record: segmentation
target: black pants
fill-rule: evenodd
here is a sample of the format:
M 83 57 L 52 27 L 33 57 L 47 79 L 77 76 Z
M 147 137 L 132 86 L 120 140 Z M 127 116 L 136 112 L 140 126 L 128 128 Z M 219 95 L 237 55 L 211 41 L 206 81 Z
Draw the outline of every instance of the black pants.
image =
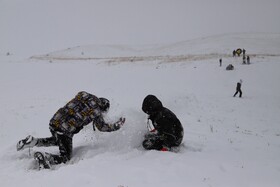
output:
M 60 155 L 57 155 L 49 154 L 50 156 L 49 160 L 51 164 L 56 164 L 65 163 L 71 159 L 72 152 L 73 146 L 72 142 L 72 138 L 62 134 L 57 134 L 56 132 L 52 131 L 51 130 L 52 135 L 51 137 L 45 138 L 38 138 L 38 142 L 37 142 L 36 146 L 40 147 L 43 146 L 57 146 L 59 147 Z
M 239 92 L 239 97 L 242 97 L 242 93 L 241 89 L 237 89 L 234 95 L 234 98 Z
M 164 147 L 168 147 L 169 148 L 173 147 L 178 146 L 181 144 L 183 138 L 176 138 L 169 136 L 171 137 L 166 136 L 164 137 L 160 135 L 152 134 L 147 134 L 146 136 L 145 134 L 145 139 L 142 144 L 145 149 L 150 150 L 154 149 L 156 150 L 160 150 Z

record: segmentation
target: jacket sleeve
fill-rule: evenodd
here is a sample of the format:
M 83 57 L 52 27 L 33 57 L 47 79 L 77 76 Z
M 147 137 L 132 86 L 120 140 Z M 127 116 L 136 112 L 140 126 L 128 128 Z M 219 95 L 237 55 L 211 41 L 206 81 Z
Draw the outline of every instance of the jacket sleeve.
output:
M 100 131 L 104 132 L 108 132 L 115 131 L 120 129 L 120 125 L 116 124 L 118 123 L 110 124 L 106 123 L 103 118 L 104 117 L 100 116 L 96 118 L 93 122 L 93 126 L 94 126 Z
M 161 140 L 172 141 L 172 142 L 176 140 L 176 135 L 174 131 L 174 125 L 173 127 L 174 121 L 171 119 L 167 117 L 163 116 L 162 117 L 162 118 L 157 119 L 156 124 L 157 122 L 156 128 L 158 132 L 159 137 L 160 135 Z

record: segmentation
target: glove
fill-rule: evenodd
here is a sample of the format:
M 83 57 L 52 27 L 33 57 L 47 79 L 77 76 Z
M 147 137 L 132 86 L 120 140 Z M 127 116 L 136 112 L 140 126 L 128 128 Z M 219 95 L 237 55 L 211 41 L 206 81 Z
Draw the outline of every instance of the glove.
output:
M 116 129 L 122 128 L 121 127 L 121 125 L 122 127 L 125 122 L 125 118 L 121 117 L 114 125 Z

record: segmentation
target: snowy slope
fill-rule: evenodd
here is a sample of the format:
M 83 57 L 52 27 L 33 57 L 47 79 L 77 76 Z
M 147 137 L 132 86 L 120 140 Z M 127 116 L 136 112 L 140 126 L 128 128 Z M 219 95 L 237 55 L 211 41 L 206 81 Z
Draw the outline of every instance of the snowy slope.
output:
M 254 33 L 253 34 L 239 34 L 223 35 L 201 38 L 203 39 L 196 39 L 172 44 L 164 45 L 148 45 L 138 46 L 116 45 L 106 45 L 80 46 L 74 47 L 41 55 L 35 55 L 30 58 L 36 60 L 48 60 L 49 62 L 62 61 L 84 61 L 107 62 L 111 63 L 130 62 L 143 62 L 147 61 L 166 62 L 188 62 L 200 60 L 215 60 L 218 58 L 227 58 L 232 56 L 231 52 L 234 49 L 243 48 L 248 49 L 247 53 L 250 53 L 251 57 L 276 57 L 280 55 L 280 34 Z M 265 47 L 269 42 L 270 48 Z M 230 57 L 229 60 L 233 60 Z
M 15 62 L 5 55 L 1 57 L 0 79 L 1 83 L 0 112 L 0 186 L 106 186 L 115 187 L 172 186 L 180 187 L 191 186 L 243 187 L 254 186 L 276 187 L 280 185 L 280 116 L 280 83 L 279 62 L 280 34 L 241 34 L 242 35 L 225 35 L 199 39 L 170 45 L 149 47 L 150 48 L 125 46 L 114 48 L 107 46 L 102 47 L 82 46 L 42 55 L 33 55 L 40 58 L 32 58 Z M 127 118 L 125 126 L 119 131 L 111 133 L 92 132 L 92 127 L 88 126 L 74 137 L 74 149 L 73 158 L 69 163 L 54 167 L 52 170 L 34 170 L 33 152 L 37 150 L 58 153 L 58 148 L 37 148 L 17 152 L 15 148 L 16 142 L 30 134 L 36 137 L 49 137 L 48 123 L 53 114 L 80 90 L 84 90 L 111 100 L 111 109 L 106 120 L 113 121 L 122 115 Z M 154 94 L 160 98 L 165 106 L 172 110 L 182 122 L 186 133 L 179 153 L 151 151 L 144 151 L 140 144 L 146 131 L 146 116 L 141 110 L 142 101 L 147 94 Z M 232 50 L 237 47 L 246 48 L 249 55 L 254 54 L 251 59 L 252 65 L 241 65 L 242 59 L 230 57 Z M 158 56 L 168 56 L 163 59 L 144 58 L 140 61 L 121 63 L 122 59 L 112 64 L 107 60 L 93 59 L 97 57 L 108 58 L 130 57 L 132 56 L 141 57 Z M 243 98 L 232 98 L 238 79 L 243 79 Z M 199 55 L 205 58 L 187 58 L 173 62 L 172 57 Z M 235 67 L 235 71 L 226 71 L 225 66 L 231 62 Z M 80 59 L 82 51 L 91 60 Z M 223 66 L 219 68 L 218 59 L 223 56 Z M 66 58 L 59 60 L 55 57 Z M 75 58 L 70 60 L 65 57 Z

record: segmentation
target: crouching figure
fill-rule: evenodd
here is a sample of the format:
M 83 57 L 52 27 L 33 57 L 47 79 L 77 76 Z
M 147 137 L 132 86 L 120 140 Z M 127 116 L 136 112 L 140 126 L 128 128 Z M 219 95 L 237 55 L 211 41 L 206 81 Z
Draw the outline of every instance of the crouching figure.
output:
M 184 134 L 183 128 L 179 120 L 173 112 L 163 106 L 160 100 L 156 96 L 152 95 L 145 96 L 142 106 L 142 110 L 148 115 L 148 128 L 150 132 L 145 135 L 145 138 L 142 144 L 145 149 L 150 150 L 155 149 L 153 150 L 168 151 L 173 147 L 178 147 L 182 142 Z M 151 120 L 152 124 L 150 122 Z
M 35 160 L 37 160 L 40 168 L 45 168 L 49 169 L 53 165 L 64 163 L 68 162 L 71 159 L 73 146 L 72 140 L 74 135 L 78 133 L 85 126 L 92 123 L 94 131 L 95 127 L 100 131 L 105 132 L 109 132 L 119 130 L 125 122 L 125 118 L 121 118 L 116 122 L 112 124 L 109 124 L 104 121 L 103 115 L 109 110 L 110 104 L 109 100 L 105 98 L 101 98 L 86 92 L 82 91 L 77 94 L 74 98 L 56 112 L 50 121 L 49 126 L 51 136 L 46 138 L 36 138 L 30 135 L 25 138 L 17 143 L 17 149 L 18 151 L 36 146 L 38 147 L 47 146 L 58 146 L 60 153 L 59 155 L 47 153 L 37 152 L 34 155 Z

